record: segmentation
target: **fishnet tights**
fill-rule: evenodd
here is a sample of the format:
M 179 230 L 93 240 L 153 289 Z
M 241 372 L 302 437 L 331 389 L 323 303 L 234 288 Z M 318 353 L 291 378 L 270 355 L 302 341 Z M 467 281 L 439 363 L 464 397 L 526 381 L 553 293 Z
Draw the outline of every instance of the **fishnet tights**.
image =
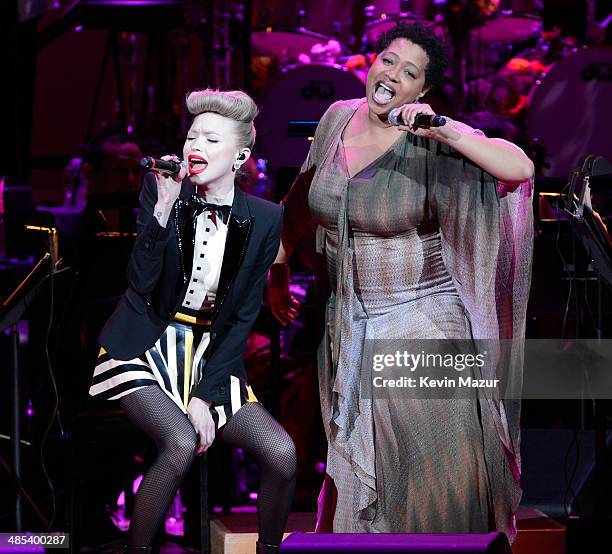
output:
M 192 425 L 186 416 L 160 388 L 154 385 L 142 388 L 123 397 L 120 402 L 129 419 L 156 443 L 158 455 L 143 478 L 137 493 L 129 532 L 128 543 L 133 546 L 150 545 L 177 491 L 194 459 L 198 438 Z M 258 497 L 259 540 L 265 544 L 280 545 L 288 516 L 295 486 L 296 453 L 293 441 L 279 423 L 258 403 L 247 403 L 218 431 L 217 436 L 232 445 L 242 448 L 255 459 L 260 468 L 260 487 Z
M 284 429 L 266 410 L 260 403 L 247 403 L 220 429 L 217 436 L 229 444 L 242 448 L 257 461 L 260 471 L 260 481 L 257 510 L 260 542 L 272 545 L 280 545 L 288 517 L 295 488 L 296 452 L 293 441 Z

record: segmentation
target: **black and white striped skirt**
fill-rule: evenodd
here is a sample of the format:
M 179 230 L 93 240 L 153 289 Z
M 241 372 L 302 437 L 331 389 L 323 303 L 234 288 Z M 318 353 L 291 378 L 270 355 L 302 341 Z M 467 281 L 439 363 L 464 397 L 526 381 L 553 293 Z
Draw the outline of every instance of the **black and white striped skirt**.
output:
M 158 385 L 176 404 L 185 414 L 191 392 L 198 384 L 202 376 L 203 367 L 203 355 L 210 340 L 210 328 L 188 325 L 173 320 L 153 347 L 140 356 L 128 361 L 113 359 L 102 347 L 98 357 L 89 394 L 100 399 L 117 400 L 130 393 L 147 386 Z M 221 428 L 246 402 L 258 402 L 249 384 L 234 376 L 230 376 L 229 391 L 229 400 L 224 404 L 213 404 L 210 408 L 216 429 Z

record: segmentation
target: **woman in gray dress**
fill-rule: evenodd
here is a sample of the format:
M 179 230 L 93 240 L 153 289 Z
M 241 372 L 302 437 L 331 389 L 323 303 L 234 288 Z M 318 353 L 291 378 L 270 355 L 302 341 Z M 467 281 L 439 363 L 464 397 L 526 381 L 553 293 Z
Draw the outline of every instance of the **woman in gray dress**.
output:
M 447 62 L 443 46 L 432 32 L 420 25 L 394 28 L 381 37 L 377 58 L 368 75 L 365 98 L 334 103 L 323 116 L 301 172 L 285 200 L 284 226 L 280 250 L 272 268 L 269 298 L 276 317 L 284 324 L 296 319 L 298 304 L 289 294 L 287 261 L 308 230 L 316 228 L 317 251 L 325 256 L 332 292 L 326 307 L 326 332 L 319 351 L 319 377 L 322 414 L 328 442 L 326 477 L 319 501 L 318 530 L 328 530 L 327 517 L 332 518 L 334 532 L 446 532 L 455 533 L 504 531 L 512 541 L 516 534 L 515 513 L 520 499 L 519 402 L 500 399 L 484 391 L 471 399 L 408 399 L 381 391 L 374 401 L 363 385 L 362 360 L 367 339 L 511 339 L 508 347 L 493 353 L 488 372 L 503 366 L 513 379 L 519 379 L 531 266 L 533 164 L 521 149 L 505 140 L 488 138 L 481 132 L 454 120 L 439 128 L 413 128 L 417 113 L 434 114 L 429 105 L 418 102 L 432 86 L 441 84 Z M 391 126 L 388 113 L 398 107 L 403 125 Z

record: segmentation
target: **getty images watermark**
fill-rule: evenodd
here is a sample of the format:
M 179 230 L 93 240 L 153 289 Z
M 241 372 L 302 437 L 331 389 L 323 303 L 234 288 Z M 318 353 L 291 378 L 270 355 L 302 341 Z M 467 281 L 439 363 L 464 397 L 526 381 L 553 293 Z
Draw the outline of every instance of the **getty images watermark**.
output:
M 404 350 L 386 354 L 374 354 L 372 368 L 374 372 L 381 372 L 386 369 L 397 368 L 402 368 L 412 373 L 417 371 L 430 370 L 430 374 L 424 374 L 416 376 L 404 376 L 389 378 L 379 374 L 373 376 L 373 386 L 378 388 L 382 387 L 405 388 L 440 388 L 463 387 L 494 388 L 499 385 L 499 379 L 490 379 L 476 378 L 472 375 L 460 375 L 456 378 L 445 375 L 439 375 L 431 374 L 434 369 L 452 369 L 458 372 L 485 367 L 487 352 L 472 354 L 429 353 L 422 349 L 418 354 Z
M 538 399 L 612 398 L 612 340 L 572 340 L 552 339 L 530 340 L 455 340 L 441 339 L 377 340 L 369 339 L 364 342 L 361 372 L 362 395 L 375 399 L 390 398 L 440 399 L 447 398 Z

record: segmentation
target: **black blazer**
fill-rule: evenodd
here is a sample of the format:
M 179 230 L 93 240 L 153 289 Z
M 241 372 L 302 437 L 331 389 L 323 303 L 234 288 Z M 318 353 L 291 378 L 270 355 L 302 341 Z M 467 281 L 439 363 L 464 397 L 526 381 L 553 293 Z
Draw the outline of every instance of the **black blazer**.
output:
M 157 199 L 157 187 L 154 175 L 149 173 L 145 178 L 140 198 L 140 211 L 138 219 L 138 235 L 131 256 L 127 273 L 129 286 L 100 334 L 99 343 L 114 359 L 129 360 L 142 354 L 152 347 L 162 334 L 183 302 L 192 269 L 195 234 L 195 220 L 188 200 L 193 192 L 193 186 L 188 178 L 183 181 L 181 191 L 166 227 L 161 227 L 152 212 Z M 192 395 L 213 403 L 225 403 L 229 397 L 229 382 L 231 374 L 246 380 L 243 357 L 249 332 L 259 312 L 268 271 L 278 251 L 282 219 L 282 207 L 278 205 L 247 194 L 236 187 L 211 327 L 210 343 L 204 354 L 205 364 L 202 379 Z

